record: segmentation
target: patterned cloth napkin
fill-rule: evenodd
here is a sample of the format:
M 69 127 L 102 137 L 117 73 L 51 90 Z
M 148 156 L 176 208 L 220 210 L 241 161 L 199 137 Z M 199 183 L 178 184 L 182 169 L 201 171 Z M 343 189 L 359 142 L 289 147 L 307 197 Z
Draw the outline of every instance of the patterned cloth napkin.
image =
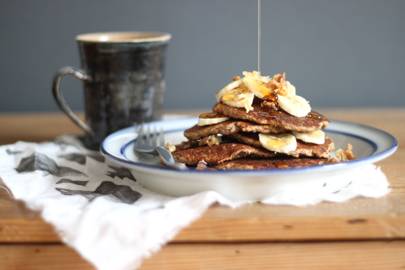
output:
M 162 245 L 173 239 L 179 231 L 201 216 L 208 207 L 215 203 L 230 207 L 237 207 L 247 202 L 232 202 L 212 190 L 190 196 L 176 198 L 166 196 L 149 191 L 140 186 L 129 170 L 109 165 L 100 153 L 86 150 L 75 137 L 63 136 L 54 141 L 39 144 L 22 142 L 0 147 L 0 181 L 15 199 L 23 201 L 30 208 L 40 212 L 44 220 L 53 225 L 63 242 L 74 249 L 98 269 L 126 270 L 139 267 L 143 260 L 160 249 Z M 303 206 L 324 201 L 341 202 L 357 196 L 374 197 L 381 197 L 389 192 L 388 182 L 382 171 L 374 165 L 366 165 L 350 173 L 350 175 L 330 177 L 321 185 L 289 187 L 275 196 L 265 199 L 261 203 Z

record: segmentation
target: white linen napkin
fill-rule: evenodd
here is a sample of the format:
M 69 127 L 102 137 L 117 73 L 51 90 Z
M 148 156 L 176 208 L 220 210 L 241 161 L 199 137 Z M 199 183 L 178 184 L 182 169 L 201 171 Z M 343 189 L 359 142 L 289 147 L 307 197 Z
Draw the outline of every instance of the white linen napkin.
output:
M 74 137 L 64 136 L 54 141 L 39 144 L 22 142 L 0 147 L 0 179 L 15 199 L 23 201 L 30 208 L 40 212 L 45 221 L 53 225 L 64 243 L 73 248 L 98 269 L 126 270 L 139 267 L 143 260 L 160 249 L 162 245 L 173 239 L 179 231 L 201 216 L 208 207 L 215 203 L 230 207 L 236 207 L 248 202 L 231 202 L 216 192 L 210 191 L 184 197 L 175 198 L 162 195 L 146 190 L 139 185 L 129 170 L 108 165 L 99 153 L 87 150 Z M 328 185 L 305 187 L 293 186 L 261 202 L 267 204 L 280 204 L 302 206 L 318 203 L 322 201 L 341 202 L 357 196 L 373 197 L 374 198 L 383 196 L 389 192 L 388 182 L 382 171 L 374 165 L 367 165 L 357 169 L 342 179 L 338 176 L 328 179 Z

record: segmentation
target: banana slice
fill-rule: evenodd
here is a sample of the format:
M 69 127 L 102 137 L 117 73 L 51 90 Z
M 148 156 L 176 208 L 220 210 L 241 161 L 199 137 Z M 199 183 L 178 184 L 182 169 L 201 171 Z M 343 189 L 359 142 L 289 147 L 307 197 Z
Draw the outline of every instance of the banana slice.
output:
M 254 94 L 253 93 L 241 88 L 236 88 L 226 92 L 221 96 L 220 101 L 221 101 L 225 104 L 233 107 L 244 108 L 245 108 L 246 112 L 253 110 L 252 106 L 254 98 Z
M 264 83 L 267 83 L 272 79 L 268 76 L 262 76 L 260 72 L 256 71 L 249 72 L 247 71 L 243 71 L 242 73 L 244 77 L 253 77 L 258 80 Z
M 279 134 L 275 135 L 263 134 L 259 134 L 259 140 L 261 144 L 265 149 L 276 152 L 288 154 L 289 153 L 296 150 L 297 146 L 297 142 L 295 137 L 291 134 Z
M 304 98 L 300 96 L 295 95 L 291 96 L 286 96 L 278 95 L 278 103 L 281 108 L 288 113 L 294 116 L 299 117 L 304 117 L 309 113 L 311 112 L 311 108 L 308 101 Z
M 233 81 L 228 84 L 217 93 L 216 97 L 218 102 L 221 100 L 221 97 L 231 90 L 232 90 L 240 86 L 242 82 L 240 79 L 238 80 Z
M 198 122 L 198 126 L 202 126 L 211 125 L 223 122 L 228 120 L 229 118 L 222 115 L 210 112 L 208 113 L 204 113 L 200 114 Z
M 242 80 L 244 85 L 257 97 L 262 99 L 268 96 L 272 93 L 272 90 L 266 87 L 263 82 L 259 81 L 259 80 L 252 76 L 245 76 Z
M 325 133 L 321 130 L 315 130 L 315 131 L 304 133 L 297 132 L 293 132 L 294 136 L 299 140 L 303 141 L 304 142 L 316 144 L 324 144 L 325 142 Z
M 296 90 L 295 86 L 288 81 L 286 81 L 286 92 L 287 96 L 295 96 L 296 94 Z

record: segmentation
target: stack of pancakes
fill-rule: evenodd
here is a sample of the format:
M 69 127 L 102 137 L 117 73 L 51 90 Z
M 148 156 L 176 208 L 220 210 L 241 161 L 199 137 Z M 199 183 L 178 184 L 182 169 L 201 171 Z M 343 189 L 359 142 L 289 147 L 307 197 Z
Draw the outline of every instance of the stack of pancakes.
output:
M 186 130 L 183 135 L 189 140 L 170 148 L 176 161 L 201 169 L 260 169 L 301 167 L 336 162 L 340 160 L 353 158 L 351 151 L 340 151 L 338 157 L 330 155 L 334 149 L 333 141 L 322 131 L 328 124 L 327 118 L 319 113 L 312 111 L 308 102 L 303 98 L 296 95 L 295 87 L 287 81 L 284 74 L 277 74 L 272 77 L 261 76 L 259 72 L 244 72 L 242 77 L 235 77 L 232 82 L 219 91 L 217 98 L 218 103 L 214 106 L 212 112 L 200 114 L 198 124 Z

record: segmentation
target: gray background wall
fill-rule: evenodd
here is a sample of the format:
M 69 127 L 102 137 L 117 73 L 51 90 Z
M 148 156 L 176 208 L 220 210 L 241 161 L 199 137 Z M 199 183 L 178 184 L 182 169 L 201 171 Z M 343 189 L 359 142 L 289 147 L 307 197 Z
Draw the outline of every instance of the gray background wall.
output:
M 79 61 L 74 36 L 83 32 L 126 30 L 153 30 L 170 32 L 174 35 L 168 54 L 166 108 L 199 108 L 210 107 L 214 100 L 214 93 L 233 76 L 241 71 L 256 68 L 256 1 L 250 0 L 125 0 L 120 1 L 96 0 L 86 1 L 76 0 L 62 1 L 50 0 L 22 1 L 0 0 L 0 111 L 40 111 L 57 110 L 50 94 L 50 84 L 53 72 L 63 65 L 78 66 Z M 343 1 L 329 0 L 263 0 L 263 46 L 262 70 L 266 73 L 285 71 L 300 93 L 312 101 L 314 106 L 404 106 L 405 100 L 405 0 L 347 0 Z M 63 85 L 67 98 L 75 109 L 82 109 L 82 95 L 80 83 L 66 79 Z

